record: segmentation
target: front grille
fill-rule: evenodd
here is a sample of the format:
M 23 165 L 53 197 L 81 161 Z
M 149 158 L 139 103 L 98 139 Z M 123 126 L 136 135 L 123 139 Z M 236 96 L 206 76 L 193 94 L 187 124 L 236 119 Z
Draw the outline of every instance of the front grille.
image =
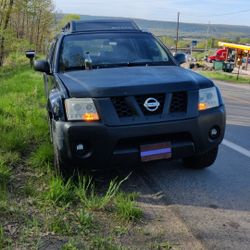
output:
M 174 92 L 172 96 L 171 104 L 170 109 L 170 113 L 182 112 L 186 112 L 187 110 L 187 92 Z
M 132 117 L 136 116 L 139 117 L 140 115 L 139 109 L 140 109 L 142 113 L 146 118 L 146 116 L 159 115 L 163 113 L 165 102 L 165 93 L 162 93 L 158 94 L 151 94 L 134 96 L 126 97 L 122 96 L 114 97 L 111 98 L 111 101 L 116 111 L 117 115 L 121 118 Z M 169 113 L 176 113 L 187 112 L 187 92 L 181 91 L 183 92 L 174 92 L 171 94 L 167 94 L 166 98 L 171 97 L 171 100 L 169 109 Z M 146 101 L 148 98 L 152 98 L 156 99 L 159 103 L 160 104 L 157 110 L 153 111 L 146 109 L 144 105 Z
M 133 112 L 131 108 L 126 101 L 126 97 L 112 97 L 111 100 L 114 106 L 119 117 L 129 117 L 133 115 Z
M 161 114 L 163 111 L 164 104 L 165 98 L 165 94 L 154 94 L 150 95 L 146 95 L 138 96 L 135 97 L 138 104 L 144 115 L 150 115 Z M 145 108 L 144 105 L 145 101 L 149 98 L 153 98 L 157 100 L 160 104 L 159 108 L 155 111 L 150 111 Z

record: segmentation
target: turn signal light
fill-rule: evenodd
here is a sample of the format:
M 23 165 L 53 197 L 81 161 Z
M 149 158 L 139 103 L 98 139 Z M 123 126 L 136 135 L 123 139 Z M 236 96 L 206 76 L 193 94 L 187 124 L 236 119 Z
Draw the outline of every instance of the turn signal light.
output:
M 198 107 L 199 111 L 206 110 L 207 108 L 207 104 L 205 103 L 199 103 Z
M 83 120 L 86 121 L 96 121 L 100 120 L 99 115 L 96 113 L 85 113 L 82 117 Z

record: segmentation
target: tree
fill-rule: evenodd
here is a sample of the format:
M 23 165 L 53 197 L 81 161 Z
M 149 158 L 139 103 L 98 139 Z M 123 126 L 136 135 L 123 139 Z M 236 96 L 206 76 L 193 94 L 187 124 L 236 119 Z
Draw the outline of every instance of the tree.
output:
M 4 56 L 5 56 L 13 52 L 18 52 L 24 53 L 24 50 L 32 48 L 36 49 L 39 52 L 44 52 L 46 48 L 46 45 L 52 38 L 56 21 L 55 17 L 54 10 L 53 0 L 0 0 L 0 67 L 3 63 Z
M 11 14 L 14 2 L 14 0 L 4 1 L 5 0 L 1 1 L 1 11 L 2 17 L 0 21 L 1 26 L 0 27 L 0 66 L 2 66 L 4 57 L 5 38 L 5 33 L 7 30 Z

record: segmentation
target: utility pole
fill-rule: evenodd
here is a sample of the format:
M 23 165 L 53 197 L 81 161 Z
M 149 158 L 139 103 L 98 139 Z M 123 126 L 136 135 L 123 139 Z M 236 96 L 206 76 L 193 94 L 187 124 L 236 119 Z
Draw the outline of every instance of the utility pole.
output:
M 179 28 L 180 16 L 180 12 L 178 12 L 177 15 L 177 24 L 176 39 L 176 48 L 175 52 L 177 53 L 178 49 L 179 33 Z
M 209 20 L 208 24 L 206 36 L 206 46 L 205 51 L 207 54 L 208 50 L 208 44 L 210 29 L 210 22 Z

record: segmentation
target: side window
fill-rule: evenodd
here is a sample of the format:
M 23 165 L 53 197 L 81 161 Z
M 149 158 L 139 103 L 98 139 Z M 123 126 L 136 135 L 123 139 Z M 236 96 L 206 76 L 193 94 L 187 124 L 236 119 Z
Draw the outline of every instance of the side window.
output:
M 53 64 L 54 55 L 57 42 L 57 40 L 53 40 L 53 42 L 51 43 L 47 57 L 47 59 L 50 65 L 51 68 Z
M 50 44 L 49 49 L 47 55 L 46 61 L 47 60 L 50 64 L 51 60 L 51 56 L 54 46 L 55 42 L 54 41 Z

